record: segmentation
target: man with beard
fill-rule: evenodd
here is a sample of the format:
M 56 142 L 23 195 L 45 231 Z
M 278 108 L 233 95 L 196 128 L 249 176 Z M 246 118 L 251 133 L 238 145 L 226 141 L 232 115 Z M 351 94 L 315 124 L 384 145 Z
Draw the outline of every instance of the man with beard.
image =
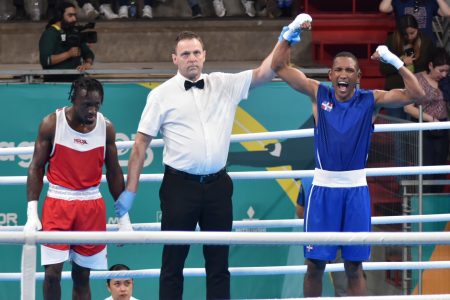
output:
M 87 70 L 91 68 L 94 60 L 94 54 L 85 42 L 75 45 L 67 40 L 77 21 L 76 9 L 75 5 L 69 2 L 62 2 L 57 11 L 57 15 L 47 23 L 46 29 L 41 36 L 39 43 L 40 61 L 43 69 L 75 69 L 79 71 Z M 45 77 L 45 81 L 64 81 L 71 82 L 81 75 L 54 75 Z
M 111 195 L 116 200 L 124 187 L 123 174 L 118 162 L 115 140 L 115 130 L 113 124 L 98 111 L 103 103 L 103 87 L 95 78 L 80 78 L 73 83 L 70 93 L 71 106 L 58 109 L 44 118 L 40 124 L 32 160 L 28 170 L 27 185 L 27 197 L 28 201 L 27 218 L 24 231 L 29 232 L 42 229 L 46 231 L 106 231 L 106 208 L 99 187 L 102 176 L 102 166 L 106 166 L 106 177 Z M 41 245 L 41 263 L 45 268 L 45 277 L 43 287 L 44 300 L 61 299 L 61 277 L 64 261 L 72 261 L 72 272 L 73 286 L 72 299 L 91 300 L 89 277 L 91 269 L 107 269 L 107 252 L 106 245 L 76 245 L 58 244 L 58 245 Z M 42 209 L 42 225 L 39 219 L 38 210 L 38 202 L 43 186 L 43 179 L 45 172 L 49 183 L 48 191 Z M 125 216 L 129 224 L 129 217 Z M 118 223 L 122 223 L 123 216 Z

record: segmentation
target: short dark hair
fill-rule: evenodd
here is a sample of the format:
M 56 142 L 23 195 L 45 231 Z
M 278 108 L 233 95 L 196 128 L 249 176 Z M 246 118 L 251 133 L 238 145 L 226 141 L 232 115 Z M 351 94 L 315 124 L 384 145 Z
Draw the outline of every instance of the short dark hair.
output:
M 204 45 L 202 38 L 197 34 L 195 32 L 189 31 L 181 31 L 177 36 L 175 40 L 176 41 L 174 49 L 174 53 L 176 53 L 176 48 L 178 44 L 181 40 L 192 39 L 197 39 L 201 44 L 203 49 L 205 48 Z
M 437 47 L 433 52 L 433 54 L 430 59 L 431 64 L 432 62 L 433 68 L 436 67 L 445 65 L 449 65 L 450 67 L 450 56 L 446 49 L 441 47 Z M 450 103 L 450 74 L 446 74 L 448 75 L 437 83 L 439 88 L 443 94 L 444 100 L 448 103 Z M 431 72 L 429 71 L 431 70 L 427 69 L 427 73 Z
M 348 57 L 354 60 L 357 66 L 357 67 L 359 71 L 359 65 L 357 57 L 352 53 L 347 51 L 342 51 L 338 53 L 334 56 L 333 63 L 334 64 L 335 59 L 339 57 Z
M 115 271 L 126 270 L 130 270 L 130 269 L 127 265 L 121 264 L 116 264 L 112 266 L 109 269 L 109 271 Z M 107 279 L 107 284 L 109 287 L 110 280 L 111 279 Z
M 433 54 L 430 58 L 430 62 L 434 65 L 432 66 L 435 67 L 445 65 L 450 65 L 450 57 L 449 53 L 445 49 L 441 47 L 437 47 L 433 52 Z
M 103 103 L 103 99 L 104 93 L 102 84 L 97 80 L 93 78 L 87 77 L 80 77 L 73 82 L 69 93 L 69 100 L 73 103 L 76 97 L 82 90 L 86 90 L 87 94 L 91 92 L 96 91 L 100 94 L 101 98 L 101 103 Z

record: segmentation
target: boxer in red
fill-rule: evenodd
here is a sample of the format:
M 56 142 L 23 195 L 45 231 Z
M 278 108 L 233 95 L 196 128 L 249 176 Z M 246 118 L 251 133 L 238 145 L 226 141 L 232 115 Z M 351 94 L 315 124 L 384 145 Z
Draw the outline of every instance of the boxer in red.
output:
M 112 123 L 103 116 L 99 111 L 103 101 L 103 88 L 100 82 L 91 78 L 80 78 L 73 82 L 70 94 L 71 106 L 59 109 L 45 117 L 40 125 L 33 156 L 28 172 L 27 185 L 27 196 L 28 202 L 26 231 L 36 230 L 53 231 L 106 231 L 106 213 L 105 204 L 98 187 L 102 177 L 102 166 L 106 165 L 106 176 L 111 195 L 116 200 L 124 188 L 123 174 L 118 162 L 115 140 L 115 130 Z M 61 299 L 61 274 L 64 262 L 68 260 L 72 262 L 73 299 L 91 299 L 89 280 L 90 269 L 107 269 L 106 245 L 41 245 L 41 262 L 45 267 L 45 276 L 43 288 L 44 299 Z M 43 179 L 46 168 L 49 186 L 42 213 L 42 226 L 37 211 L 37 203 L 43 187 Z

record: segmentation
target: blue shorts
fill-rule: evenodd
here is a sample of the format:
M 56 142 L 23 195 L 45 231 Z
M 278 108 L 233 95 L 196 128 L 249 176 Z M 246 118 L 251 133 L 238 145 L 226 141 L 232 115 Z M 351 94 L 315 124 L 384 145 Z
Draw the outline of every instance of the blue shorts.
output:
M 371 232 L 371 217 L 370 194 L 367 186 L 351 187 L 326 187 L 313 185 L 310 196 L 305 203 L 305 221 L 304 232 Z M 370 246 L 344 246 L 334 245 L 330 246 L 318 245 L 306 245 L 304 248 L 304 254 L 305 258 L 330 261 L 335 259 L 338 248 L 341 247 L 343 260 L 351 261 L 364 261 L 369 259 L 370 255 Z

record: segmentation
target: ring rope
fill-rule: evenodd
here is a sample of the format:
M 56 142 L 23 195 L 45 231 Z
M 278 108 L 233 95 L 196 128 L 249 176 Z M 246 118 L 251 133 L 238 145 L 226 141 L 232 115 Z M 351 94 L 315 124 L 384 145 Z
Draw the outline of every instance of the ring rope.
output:
M 422 299 L 429 300 L 450 300 L 450 294 L 436 294 L 434 295 L 401 295 L 379 296 L 368 296 L 340 297 L 340 299 L 345 300 L 417 300 L 424 300 Z M 322 297 L 318 298 L 309 298 L 309 299 L 332 300 L 337 299 L 334 297 Z M 284 300 L 303 300 L 306 298 L 284 298 Z M 278 298 L 271 298 L 269 299 L 255 299 L 258 300 L 278 300 Z
M 366 176 L 384 176 L 407 175 L 445 174 L 450 173 L 450 165 L 440 165 L 438 166 L 420 166 L 400 167 L 366 168 Z M 257 171 L 235 172 L 230 172 L 228 173 L 232 179 L 287 179 L 298 178 L 313 177 L 314 170 L 302 170 L 298 171 Z M 21 185 L 26 184 L 27 176 L 0 176 L 0 185 Z M 139 177 L 141 182 L 162 182 L 163 174 L 159 174 L 143 174 Z M 102 175 L 101 182 L 106 182 L 106 176 Z M 44 177 L 44 183 L 48 183 L 47 177 Z
M 375 225 L 398 224 L 413 223 L 446 222 L 450 221 L 450 213 L 446 214 L 411 215 L 391 216 L 371 217 L 371 224 Z M 251 220 L 233 221 L 232 230 L 270 228 L 290 228 L 303 227 L 304 223 L 304 219 L 282 219 L 278 220 Z M 133 223 L 132 226 L 134 231 L 160 231 L 161 227 L 161 223 L 156 222 L 154 223 Z M 0 226 L 0 231 L 23 231 L 24 226 Z M 118 224 L 107 224 L 107 231 L 117 231 L 119 227 Z
M 24 244 L 30 236 L 39 244 L 59 244 L 63 243 L 74 244 L 194 244 L 221 245 L 306 245 L 310 244 L 319 245 L 409 245 L 434 244 L 445 245 L 450 244 L 450 234 L 446 232 L 207 232 L 165 231 L 153 232 L 149 231 L 132 232 L 128 231 L 112 232 L 88 232 L 84 231 L 70 232 L 43 232 L 38 231 L 29 233 L 19 232 L 0 232 L 0 244 Z
M 324 239 L 323 244 L 333 244 L 335 238 L 340 238 L 351 239 L 344 241 L 340 241 L 336 244 L 342 245 L 346 245 L 347 242 L 350 244 L 386 244 L 386 242 L 392 242 L 392 238 L 399 238 L 400 241 L 395 240 L 395 244 L 399 243 L 401 244 L 407 241 L 407 244 L 432 244 L 436 243 L 443 244 L 450 244 L 450 239 L 446 236 L 441 236 L 442 232 L 433 232 L 431 237 L 429 233 L 382 233 L 384 236 L 381 240 L 376 238 L 376 233 L 350 233 L 351 236 L 346 233 L 332 233 L 333 237 L 327 236 L 331 233 L 324 233 L 325 235 L 321 233 L 313 233 L 314 237 L 311 236 L 311 241 L 303 238 L 301 242 L 293 238 L 292 234 L 301 236 L 305 236 L 310 233 L 281 233 L 281 239 L 279 238 L 280 233 L 274 233 L 277 235 L 276 240 L 272 233 L 265 233 L 264 241 L 260 240 L 261 234 L 259 236 L 254 233 L 245 233 L 245 235 L 239 236 L 244 232 L 223 233 L 225 234 L 214 232 L 214 237 L 210 236 L 205 242 L 205 237 L 202 237 L 212 233 L 198 232 L 195 237 L 192 236 L 188 238 L 188 241 L 179 241 L 186 235 L 191 234 L 186 232 L 135 232 L 132 235 L 133 238 L 137 237 L 141 240 L 149 237 L 146 235 L 151 234 L 159 234 L 163 233 L 166 237 L 161 240 L 158 240 L 158 236 L 151 237 L 149 241 L 145 240 L 144 243 L 155 243 L 153 242 L 168 244 L 174 243 L 175 244 L 193 244 L 197 243 L 206 244 L 227 244 L 231 242 L 233 243 L 240 244 L 247 243 L 247 238 L 251 237 L 250 243 L 255 244 L 265 244 L 275 242 L 275 244 L 303 244 L 307 243 L 318 244 L 322 244 L 322 242 L 319 237 Z M 20 241 L 21 244 L 25 243 L 27 246 L 32 241 L 38 243 L 47 243 L 51 244 L 52 242 L 45 241 L 46 238 L 51 239 L 63 238 L 62 236 L 58 236 L 58 233 L 52 232 L 49 236 L 48 233 L 39 232 L 31 233 L 19 233 L 19 236 L 15 235 L 5 236 L 1 234 L 17 234 L 17 232 L 4 232 L 0 234 L 0 243 L 6 240 L 11 240 Z M 426 125 L 440 125 L 447 126 L 447 124 L 432 124 L 415 123 L 411 124 L 394 124 L 407 130 L 413 130 L 411 129 L 406 129 L 405 125 L 418 125 L 420 126 L 419 130 L 425 130 Z M 96 233 L 90 232 L 78 232 L 74 234 L 73 233 L 65 233 L 68 237 L 74 236 L 75 240 L 77 240 L 76 234 L 82 234 L 91 238 L 95 238 Z M 130 238 L 130 232 L 117 232 L 113 233 L 120 238 Z M 423 171 L 423 166 L 420 170 L 414 170 L 420 172 L 416 174 L 435 174 L 433 173 L 428 173 Z M 92 241 L 84 242 L 85 237 L 83 237 L 81 243 L 96 243 Z M 244 176 L 253 176 L 252 172 L 246 172 Z M 403 171 L 399 174 L 390 174 L 393 175 L 408 175 Z M 108 233 L 100 233 L 106 238 L 108 237 Z M 283 239 L 290 235 L 289 242 Z M 445 128 L 435 127 L 429 129 L 443 129 Z M 312 129 L 307 129 L 309 130 L 308 134 L 312 135 Z M 128 148 L 133 142 L 129 142 L 129 145 L 123 145 Z M 426 171 L 436 172 L 435 166 L 433 170 L 428 170 Z M 438 171 L 444 171 L 450 173 L 444 168 Z M 393 125 L 389 124 L 385 129 L 389 131 L 388 127 Z M 196 240 L 197 237 L 202 238 L 202 241 Z M 241 137 L 246 140 L 252 137 Z M 414 234 L 414 242 L 410 239 Z M 123 241 L 118 241 L 117 243 L 128 243 Z M 305 137 L 307 133 L 305 130 L 303 133 Z M 269 134 L 278 134 L 278 132 L 273 132 Z M 254 138 L 261 140 L 261 136 Z M 291 174 L 283 174 L 286 176 L 291 176 L 292 172 Z M 138 236 L 142 233 L 146 236 Z M 219 240 L 219 238 L 225 238 L 225 240 Z M 313 173 L 310 171 L 304 171 L 304 173 L 308 172 Z M 281 172 L 276 172 L 279 176 Z M 270 237 L 267 242 L 266 239 L 267 237 Z M 437 166 L 441 168 L 446 166 Z M 297 178 L 302 176 L 293 176 Z M 136 241 L 131 241 L 132 243 L 136 243 Z M 399 131 L 403 131 L 399 127 Z M 269 137 L 265 134 L 265 138 Z M 0 155 L 2 155 L 2 151 L 0 151 Z M 280 179 L 284 177 L 276 177 Z M 266 177 L 258 177 L 261 178 L 268 178 Z M 159 177 L 157 180 L 161 180 Z M 360 242 L 359 239 L 363 239 Z M 290 241 L 296 241 L 293 243 Z M 5 149 L 9 151 L 10 149 Z M 70 238 L 68 242 L 70 243 Z
M 254 141 L 274 139 L 283 139 L 294 138 L 309 137 L 313 136 L 313 128 L 301 129 L 280 131 L 253 133 L 231 135 L 231 142 Z M 405 131 L 431 130 L 446 129 L 450 129 L 450 121 L 444 122 L 409 123 L 397 124 L 375 124 L 374 128 L 374 132 Z M 34 149 L 33 145 L 28 147 L 16 147 L 0 148 L 0 156 L 9 155 L 32 154 Z M 128 149 L 133 145 L 134 141 L 115 142 L 118 149 Z M 160 147 L 164 144 L 162 139 L 156 139 L 151 142 L 151 147 Z
M 450 261 L 431 261 L 425 262 L 362 262 L 364 271 L 397 270 L 417 270 L 440 269 L 445 269 L 450 268 Z M 254 267 L 229 267 L 230 274 L 233 276 L 254 276 L 277 275 L 283 275 L 302 274 L 306 273 L 307 265 L 298 265 L 294 266 L 276 266 Z M 90 279 L 135 278 L 133 279 L 144 278 L 152 278 L 160 276 L 160 269 L 141 269 L 143 270 L 111 271 L 91 271 L 90 275 Z M 187 277 L 205 277 L 206 273 L 204 268 L 184 268 L 183 275 Z M 19 281 L 21 277 L 21 273 L 0 273 L 0 281 Z M 326 264 L 325 272 L 344 272 L 344 264 L 341 263 Z M 71 271 L 64 271 L 62 274 L 62 279 L 67 280 L 71 279 Z M 36 272 L 36 280 L 44 280 L 44 272 Z

